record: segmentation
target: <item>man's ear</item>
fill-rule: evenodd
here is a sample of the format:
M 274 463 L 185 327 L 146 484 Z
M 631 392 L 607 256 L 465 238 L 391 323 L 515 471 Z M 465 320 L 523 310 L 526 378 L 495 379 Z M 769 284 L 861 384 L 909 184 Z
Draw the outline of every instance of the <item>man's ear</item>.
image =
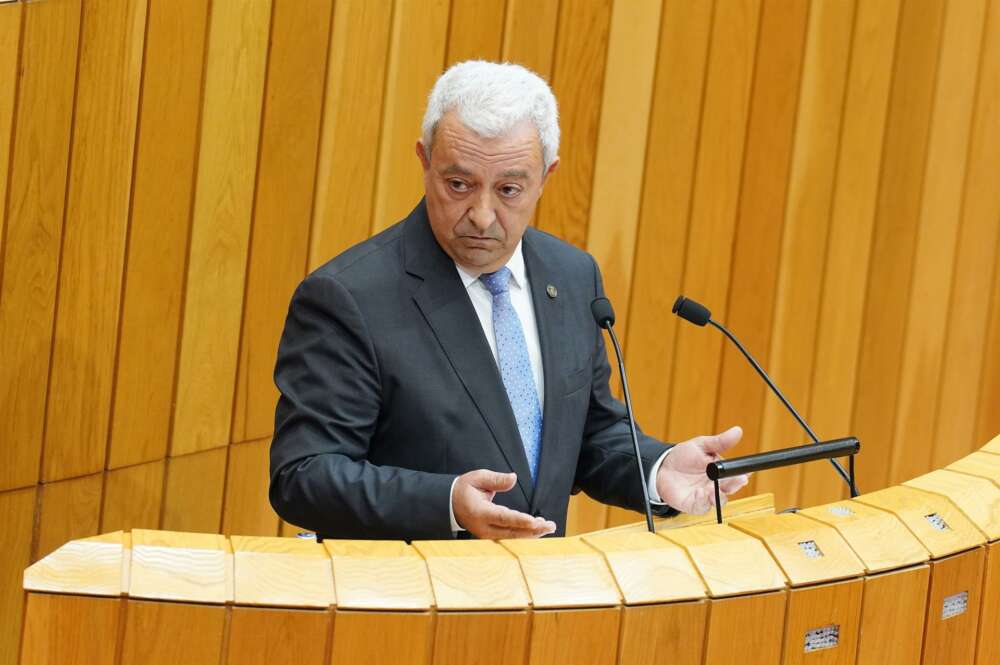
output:
M 429 170 L 430 166 L 430 162 L 422 140 L 418 139 L 415 145 L 415 151 L 425 172 Z
M 559 157 L 557 156 L 548 167 L 543 175 L 541 186 L 543 187 L 547 181 L 548 177 L 555 171 L 559 164 Z

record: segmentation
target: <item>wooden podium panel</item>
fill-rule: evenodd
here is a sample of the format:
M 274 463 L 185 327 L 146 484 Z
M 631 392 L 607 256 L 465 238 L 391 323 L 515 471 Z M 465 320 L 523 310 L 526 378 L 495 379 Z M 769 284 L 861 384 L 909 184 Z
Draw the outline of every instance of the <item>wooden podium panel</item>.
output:
M 985 478 L 992 480 L 996 484 L 1000 485 L 1000 458 L 997 454 L 986 452 L 975 452 L 955 462 L 945 468 L 955 471 Z
M 71 541 L 48 556 L 38 561 L 25 570 L 23 580 L 24 589 L 31 591 L 45 591 L 58 592 L 70 590 L 76 593 L 104 596 L 120 596 L 127 588 L 127 582 L 123 583 L 123 567 L 127 575 L 127 569 L 124 565 L 125 550 L 123 532 L 116 531 L 107 534 Z
M 976 665 L 987 665 L 1000 662 L 1000 543 L 994 542 L 987 546 L 986 563 L 983 588 L 982 605 L 976 654 Z
M 520 665 L 524 663 L 530 629 L 530 618 L 526 611 L 500 611 L 496 612 L 441 612 L 437 614 L 435 625 L 433 665 Z
M 616 606 L 621 602 L 621 594 L 602 555 L 578 539 L 545 539 L 518 539 L 504 540 L 500 543 L 516 556 L 521 567 L 535 609 Z M 577 613 L 567 613 L 568 617 L 577 616 Z
M 426 565 L 415 549 L 409 544 L 398 541 L 327 540 L 323 544 L 329 553 L 332 561 L 335 591 L 338 609 L 410 610 L 429 610 L 433 604 L 433 597 Z
M 538 610 L 533 613 L 528 665 L 615 665 L 617 661 L 617 646 L 620 624 L 621 609 L 616 607 L 598 609 Z
M 862 603 L 863 579 L 856 579 L 828 584 L 790 589 L 788 598 L 783 651 L 783 665 L 854 665 L 856 656 Z M 830 646 L 822 647 L 816 632 L 831 630 L 836 633 L 836 640 L 830 640 Z
M 225 665 L 325 665 L 327 650 L 333 627 L 333 614 L 327 610 L 297 610 L 242 607 L 233 607 L 231 617 Z M 216 662 L 207 660 L 199 662 Z
M 431 661 L 432 618 L 429 612 L 373 611 L 339 611 L 335 613 L 330 665 L 340 665 L 350 663 L 363 663 L 367 665 L 429 665 Z
M 658 663 L 669 663 L 673 665 L 698 665 L 702 663 L 705 634 L 710 602 L 706 600 L 647 605 L 628 606 L 623 608 L 622 625 L 619 641 L 619 663 L 634 665 L 654 665 Z
M 857 665 L 919 665 L 921 654 L 927 597 L 930 578 L 930 568 L 927 564 L 869 576 L 865 580 Z
M 1000 435 L 998 435 L 985 445 L 980 450 L 989 453 L 1000 454 Z
M 957 663 L 973 663 L 979 620 L 979 611 L 984 570 L 985 548 L 978 547 L 972 550 L 932 562 L 930 586 L 926 613 L 922 665 L 951 665 Z M 946 598 L 952 601 L 964 597 L 964 609 L 956 610 L 953 616 L 948 616 Z
M 203 605 L 183 603 L 169 603 L 130 599 L 127 603 L 124 633 L 122 639 L 122 665 L 176 665 L 180 663 L 218 663 L 222 654 L 226 608 L 220 605 Z
M 232 557 L 229 541 L 222 535 L 134 529 L 132 533 L 132 548 L 130 582 L 128 592 L 131 598 L 191 601 L 222 604 L 233 600 Z
M 493 541 L 479 540 L 457 540 L 453 541 L 415 541 L 413 546 L 426 562 L 437 610 L 525 610 L 530 604 L 529 595 L 517 560 L 509 551 Z
M 800 511 L 799 515 L 822 522 L 836 529 L 861 560 L 869 573 L 886 571 L 925 562 L 929 559 L 929 553 L 898 518 L 888 512 L 852 501 L 841 501 Z
M 331 562 L 325 547 L 311 540 L 292 538 L 232 536 L 231 541 L 233 552 L 234 603 L 241 605 L 304 607 L 325 608 L 335 604 L 335 597 Z
M 698 599 L 706 597 L 705 586 L 684 550 L 676 544 L 649 532 L 586 534 L 581 539 L 602 553 L 622 593 L 626 604 L 658 603 Z
M 704 664 L 772 665 L 781 665 L 786 605 L 788 595 L 786 591 L 712 600 L 705 644 Z
M 794 514 L 781 514 L 743 518 L 731 521 L 732 526 L 761 540 L 781 567 L 792 586 L 798 586 L 860 576 L 865 572 L 865 567 L 834 528 Z
M 39 593 L 31 592 L 27 594 L 20 660 L 21 665 L 114 665 L 118 639 L 119 615 L 123 602 L 119 599 Z
M 1000 538 L 1000 487 L 988 479 L 942 469 L 908 480 L 905 485 L 948 497 L 991 541 Z

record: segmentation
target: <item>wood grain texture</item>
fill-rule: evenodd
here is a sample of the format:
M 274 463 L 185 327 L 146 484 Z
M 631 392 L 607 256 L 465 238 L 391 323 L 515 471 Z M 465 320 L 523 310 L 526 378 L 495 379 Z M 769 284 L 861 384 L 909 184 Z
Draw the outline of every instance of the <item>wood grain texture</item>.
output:
M 8 531 L 5 537 L 5 545 L 0 551 L 0 665 L 16 665 L 21 637 L 22 617 L 25 594 L 22 590 L 22 573 L 31 560 L 32 535 L 37 488 L 32 487 L 20 490 L 0 492 L 0 518 Z
M 406 610 L 427 610 L 434 604 L 434 598 L 426 564 L 415 549 L 403 541 L 394 541 L 326 540 L 323 545 L 331 556 L 338 608 L 349 609 Z
M 495 663 L 499 665 L 519 665 L 523 663 L 530 631 L 530 616 L 525 612 L 442 612 L 435 616 L 433 665 L 485 665 Z
M 747 122 L 750 104 L 761 5 L 759 0 L 718 3 L 713 19 L 712 40 L 708 59 L 698 155 L 692 191 L 692 204 L 681 293 L 707 305 L 718 320 L 725 322 L 727 317 L 726 292 L 729 284 L 733 242 L 743 164 Z M 723 340 L 720 336 L 684 325 L 677 332 L 667 435 L 672 440 L 683 440 L 695 435 L 711 433 L 716 421 L 716 405 Z
M 854 665 L 859 639 L 859 630 L 864 580 L 857 579 L 848 581 L 790 590 L 788 594 L 787 613 L 783 651 L 783 665 L 798 665 L 806 663 L 848 665 Z M 835 646 L 810 652 L 805 652 L 806 632 L 827 626 L 838 626 L 838 642 Z
M 784 591 L 779 592 L 712 600 L 705 643 L 705 663 L 739 662 L 748 665 L 780 665 L 782 656 L 782 641 L 788 594 Z M 733 639 L 732 626 L 742 626 L 741 639 Z
M 525 539 L 503 540 L 499 542 L 516 556 L 531 596 L 533 608 L 547 608 L 616 605 L 620 603 L 621 595 L 607 564 L 599 552 L 580 541 L 572 539 Z
M 176 600 L 215 604 L 233 602 L 233 557 L 229 542 L 223 536 L 215 534 L 144 530 L 133 530 L 129 595 L 131 599 L 140 598 L 162 600 Z
M 104 599 L 37 593 L 28 593 L 27 597 L 23 638 L 19 663 L 23 665 L 39 665 L 57 663 L 68 665 L 111 665 L 115 663 L 119 617 L 123 601 L 116 599 Z
M 234 607 L 232 611 L 225 662 L 232 665 L 325 665 L 329 637 L 332 632 L 332 613 L 325 611 L 282 611 L 267 609 Z
M 71 540 L 24 570 L 23 587 L 26 591 L 46 591 L 82 595 L 119 596 L 128 590 L 122 586 L 125 549 L 123 543 L 123 532 L 119 531 L 88 538 Z
M 165 460 L 152 462 L 106 471 L 104 479 L 103 504 L 101 511 L 100 532 L 138 528 L 154 528 L 158 526 L 163 502 Z
M 254 0 L 249 3 L 227 1 L 212 3 L 202 110 L 201 131 L 186 282 L 170 454 L 178 455 L 226 445 L 229 441 L 245 285 L 247 257 L 258 160 L 258 148 L 272 7 L 271 0 Z
M 180 457 L 172 457 L 167 459 L 167 473 L 160 524 L 160 528 L 178 531 L 196 531 L 214 533 L 220 530 L 221 523 L 224 486 L 227 462 L 227 448 L 220 448 Z
M 76 75 L 77 50 L 80 25 L 80 3 L 70 0 L 25 5 L 15 130 L 4 230 L 2 281 L 0 285 L 0 356 L 7 360 L 0 364 L 0 440 L 18 443 L 0 447 L 0 489 L 23 487 L 39 482 L 40 465 L 54 319 Z
M 372 225 L 378 152 L 373 147 L 378 146 L 383 108 L 386 65 L 389 52 L 393 3 L 389 0 L 343 0 L 335 3 L 332 34 L 330 38 L 322 123 L 314 199 L 309 261 L 310 271 L 350 246 L 365 239 Z
M 222 532 L 228 535 L 237 534 L 265 536 L 277 536 L 279 518 L 271 506 L 268 497 L 269 477 L 269 452 L 270 438 L 263 440 L 231 445 L 229 450 L 228 469 L 226 474 L 225 497 L 222 518 Z
M 930 578 L 930 567 L 922 565 L 905 569 L 867 577 L 865 583 L 857 658 L 857 665 L 877 665 L 890 662 L 902 665 L 917 665 L 920 661 L 928 589 Z
M 103 476 L 99 473 L 73 479 L 43 484 L 40 489 L 39 526 L 32 560 L 36 560 L 55 550 L 68 541 L 73 539 L 97 535 L 101 510 L 101 499 Z
M 452 0 L 450 11 L 445 68 L 462 61 L 479 59 L 496 61 L 500 59 L 504 30 L 506 7 L 506 0 Z
M 200 605 L 184 603 L 167 603 L 136 600 L 130 598 L 127 603 L 121 655 L 122 663 L 146 663 L 150 665 L 170 665 L 182 662 L 219 663 L 222 652 L 226 609 L 221 606 Z
M 991 541 L 1000 539 L 1000 487 L 985 478 L 971 477 L 967 475 L 942 469 L 909 480 L 905 484 L 912 487 L 948 497 L 984 534 Z
M 449 541 L 418 541 L 413 543 L 415 549 L 425 560 L 435 600 L 437 610 L 484 610 L 525 609 L 531 603 L 518 561 L 511 553 L 495 542 L 471 540 Z
M 110 437 L 107 465 L 110 469 L 160 459 L 166 455 L 171 417 L 186 262 L 197 150 L 208 12 L 206 3 L 195 0 L 150 0 L 132 191 L 132 213 L 128 239 Z
M 985 548 L 980 547 L 969 551 L 932 563 L 924 633 L 922 665 L 929 665 L 972 662 L 974 658 L 985 561 Z M 958 615 L 943 619 L 942 611 L 945 598 L 959 593 L 967 593 L 967 611 Z
M 277 0 L 274 5 L 260 143 L 259 161 L 247 271 L 231 441 L 238 442 L 269 437 L 274 425 L 274 406 L 279 396 L 273 378 L 275 359 L 289 301 L 298 282 L 305 276 L 308 250 L 326 66 L 333 2 L 325 0 L 303 3 L 296 0 Z
M 979 452 L 974 452 L 948 465 L 947 469 L 970 475 L 986 478 L 993 481 L 1000 487 L 1000 457 L 991 453 Z
M 14 4 L 0 8 L 0 60 L 3 64 L 0 68 L 0 257 L 3 257 L 4 231 L 6 223 L 6 197 L 12 154 L 12 142 L 13 116 L 16 103 L 18 86 L 17 84 L 23 21 L 23 4 Z M 0 280 L 2 280 L 2 268 L 0 268 Z
M 382 230 L 401 219 L 417 204 L 423 193 L 422 171 L 414 147 L 421 134 L 421 123 L 428 93 L 442 70 L 446 55 L 449 12 L 449 0 L 397 0 L 394 7 L 386 79 L 386 93 L 383 103 L 382 127 L 378 154 L 374 210 L 371 233 Z
M 295 607 L 326 608 L 336 603 L 331 563 L 326 549 L 311 540 L 293 538 L 257 537 L 233 535 L 230 540 L 233 553 L 234 602 L 244 605 L 287 606 Z
M 583 535 L 583 541 L 603 554 L 626 604 L 660 603 L 705 598 L 706 592 L 704 584 L 682 548 L 651 533 L 614 533 Z
M 43 481 L 59 480 L 104 469 L 110 414 L 127 225 L 129 217 L 136 127 L 146 21 L 146 0 L 94 5 L 82 14 L 73 135 L 62 248 L 42 472 Z
M 677 665 L 698 665 L 702 664 L 704 638 L 710 602 L 702 600 L 698 601 L 645 606 L 633 606 L 623 608 L 621 633 L 619 639 L 619 662 L 640 665 L 667 662 Z
M 616 646 L 622 609 L 616 608 L 570 610 L 562 611 L 544 610 L 533 612 L 530 646 L 527 661 L 528 665 L 610 665 L 616 662 Z
M 430 614 L 421 612 L 370 612 L 337 610 L 334 620 L 334 638 L 330 665 L 359 662 L 374 665 L 429 665 L 431 658 L 432 627 Z M 385 636 L 393 636 L 390 641 Z
M 506 12 L 503 30 L 502 60 L 520 64 L 534 71 L 547 80 L 551 79 L 553 56 L 559 10 L 559 0 L 506 0 Z
M 990 543 L 986 549 L 986 559 L 983 584 L 982 609 L 979 621 L 975 664 L 982 665 L 996 661 L 1000 656 L 1000 543 Z

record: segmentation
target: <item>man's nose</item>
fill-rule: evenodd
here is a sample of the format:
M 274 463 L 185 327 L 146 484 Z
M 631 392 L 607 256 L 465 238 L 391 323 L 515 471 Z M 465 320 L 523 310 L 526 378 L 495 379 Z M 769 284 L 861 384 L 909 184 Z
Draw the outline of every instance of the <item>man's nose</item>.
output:
M 469 218 L 479 230 L 484 231 L 494 224 L 496 217 L 491 194 L 489 191 L 484 191 L 475 199 L 469 211 Z

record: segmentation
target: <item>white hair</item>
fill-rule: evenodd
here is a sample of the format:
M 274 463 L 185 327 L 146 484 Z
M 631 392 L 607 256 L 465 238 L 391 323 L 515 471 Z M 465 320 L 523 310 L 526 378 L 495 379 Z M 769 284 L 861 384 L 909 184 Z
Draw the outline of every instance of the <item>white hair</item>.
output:
M 492 138 L 505 134 L 525 119 L 530 120 L 538 132 L 545 171 L 557 157 L 560 133 L 556 100 L 548 84 L 539 75 L 517 64 L 472 60 L 455 64 L 439 77 L 430 94 L 422 125 L 422 141 L 429 160 L 434 132 L 441 118 L 449 111 L 455 110 L 463 124 L 483 138 Z

